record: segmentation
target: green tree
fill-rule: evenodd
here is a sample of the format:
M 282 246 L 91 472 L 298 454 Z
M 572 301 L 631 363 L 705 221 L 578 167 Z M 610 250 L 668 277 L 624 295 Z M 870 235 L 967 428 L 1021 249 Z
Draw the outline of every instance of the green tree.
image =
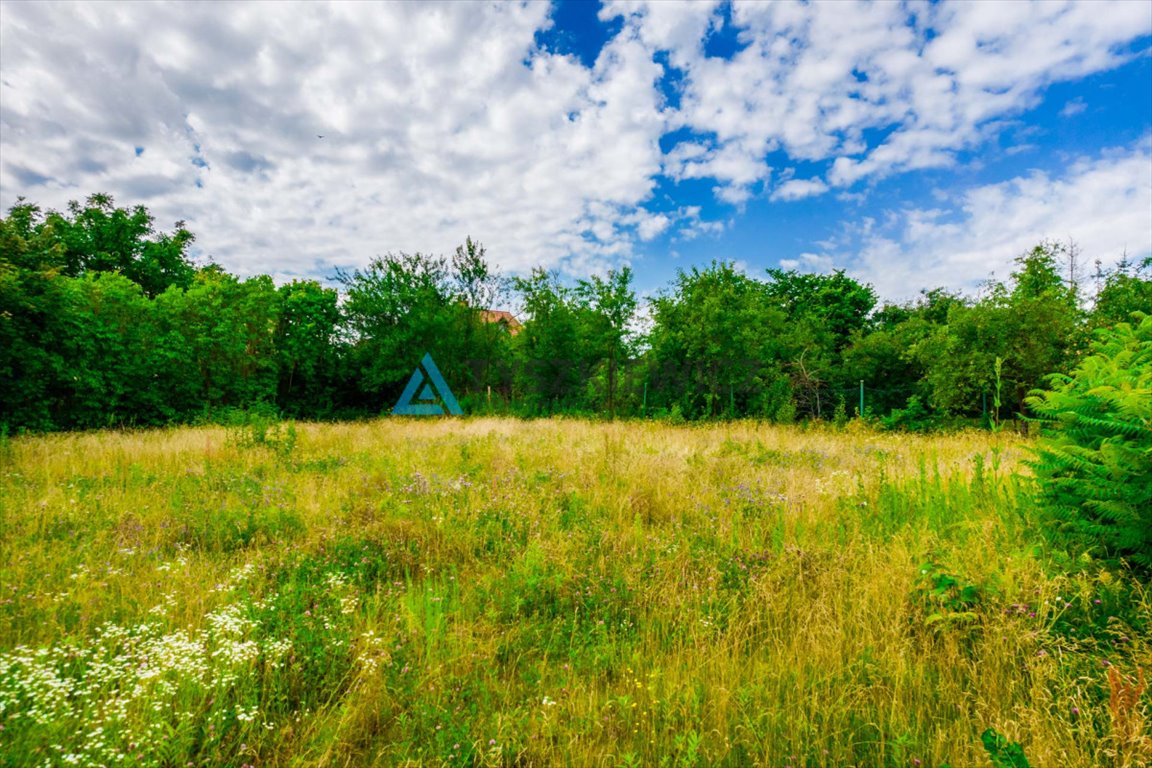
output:
M 260 276 L 241 281 L 214 265 L 200 270 L 188 290 L 172 286 L 155 300 L 158 349 L 158 385 L 164 389 L 164 399 L 174 418 L 186 418 L 200 412 L 225 407 L 246 407 L 260 403 L 275 404 L 278 384 L 278 360 L 274 344 L 280 303 L 270 276 Z
M 680 270 L 669 292 L 653 300 L 649 362 L 653 405 L 678 408 L 685 416 L 709 418 L 727 414 L 775 417 L 783 413 L 790 402 L 790 388 L 782 371 L 780 340 L 785 330 L 785 315 L 771 299 L 763 283 L 738 272 L 732 263 L 714 261 L 707 269 Z
M 71 293 L 69 313 L 74 324 L 67 336 L 65 353 L 72 375 L 69 396 L 60 406 L 60 414 L 71 426 L 96 427 L 118 424 L 152 425 L 167 421 L 161 398 L 155 387 L 157 375 L 153 307 L 138 284 L 122 275 L 114 273 L 89 273 L 70 282 Z
M 516 395 L 528 413 L 540 413 L 576 409 L 583 405 L 581 395 L 588 373 L 586 356 L 580 342 L 579 333 L 578 303 L 573 291 L 561 283 L 558 275 L 537 267 L 525 278 L 513 278 L 514 289 L 519 293 L 526 321 L 513 346 L 517 368 Z
M 155 232 L 153 217 L 143 205 L 128 209 L 115 207 L 112 196 L 94 193 L 82 207 L 76 200 L 69 203 L 67 214 L 49 212 L 44 223 L 63 246 L 64 273 L 73 276 L 91 272 L 118 272 L 140 285 L 148 296 L 156 296 L 170 286 L 189 287 L 196 271 L 186 252 L 195 237 L 178 221 L 172 234 Z
M 925 379 L 933 405 L 946 413 L 973 417 L 981 412 L 985 396 L 990 396 L 999 380 L 1002 386 L 1002 416 L 1021 412 L 1026 394 L 1052 372 L 1067 370 L 1083 349 L 1083 322 L 1076 289 L 1063 281 L 1057 257 L 1061 251 L 1046 243 L 1019 257 L 1009 284 L 990 282 L 985 296 L 975 303 L 953 304 L 948 311 L 948 322 L 917 343 L 913 353 L 925 371 Z M 998 374 L 996 359 L 1003 361 Z
M 63 248 L 51 232 L 37 226 L 39 209 L 32 205 L 20 204 L 11 209 L 8 216 L 0 219 L 0 423 L 14 428 L 49 429 L 56 424 L 50 395 L 66 372 L 68 366 L 53 342 L 62 335 L 63 308 L 66 304 L 66 278 L 61 275 Z
M 454 299 L 448 262 L 443 256 L 399 253 L 373 259 L 365 269 L 337 275 L 346 292 L 344 308 L 347 329 L 351 335 L 351 364 L 359 382 L 361 405 L 370 405 L 370 410 L 390 408 L 424 354 L 429 352 L 449 381 L 456 380 L 462 367 L 459 351 L 459 317 L 468 311 Z
M 478 393 L 486 387 L 493 387 L 508 395 L 511 383 L 507 363 L 509 355 L 510 330 L 500 322 L 492 322 L 488 313 L 506 299 L 509 287 L 508 280 L 490 266 L 484 245 L 467 237 L 465 243 L 457 247 L 450 264 L 450 284 L 457 303 L 466 310 L 457 313 L 455 321 L 459 328 L 456 334 L 461 346 L 465 367 L 458 379 L 463 394 L 469 392 Z
M 768 269 L 769 280 L 765 293 L 786 313 L 789 323 L 808 322 L 826 334 L 831 349 L 837 352 L 845 346 L 853 333 L 864 328 L 877 300 L 875 293 L 871 286 L 859 282 L 847 276 L 842 269 L 829 274 L 807 274 L 788 270 Z
M 37 206 L 20 203 L 0 223 L 0 420 L 12 426 L 36 429 L 92 427 L 123 423 L 149 424 L 164 420 L 153 385 L 151 307 L 140 284 L 117 272 L 78 269 L 70 260 L 68 248 L 60 233 L 71 224 L 54 214 L 44 217 Z
M 786 343 L 789 349 L 786 354 L 799 414 L 827 417 L 837 397 L 841 399 L 857 382 L 845 377 L 841 354 L 856 335 L 863 332 L 877 299 L 872 288 L 849 277 L 841 269 L 827 275 L 802 273 L 788 270 L 770 269 L 766 292 L 770 300 L 783 311 L 787 319 Z
M 636 295 L 631 286 L 632 274 L 630 268 L 624 267 L 620 270 L 610 270 L 604 278 L 594 275 L 589 279 L 577 282 L 576 295 L 580 303 L 583 329 L 581 336 L 587 349 L 585 356 L 592 359 L 598 370 L 603 371 L 603 376 L 595 377 L 592 381 L 602 380 L 606 410 L 613 419 L 617 414 L 620 367 L 631 358 L 630 326 L 635 316 L 637 305 Z
M 337 291 L 313 281 L 294 281 L 277 288 L 279 302 L 278 319 L 274 342 L 279 361 L 279 380 L 277 401 L 281 410 L 296 415 L 329 415 L 333 410 L 336 385 L 341 363 L 337 344 L 341 320 Z
M 946 325 L 951 308 L 964 306 L 963 298 L 942 289 L 926 291 L 915 301 L 899 305 L 887 304 L 870 317 L 867 327 L 853 332 L 849 344 L 841 353 L 841 379 L 848 388 L 854 383 L 864 381 L 866 408 L 871 415 L 884 416 L 896 409 L 905 409 L 913 397 L 919 406 L 928 402 L 930 393 L 924 382 L 925 370 L 922 360 L 915 352 L 919 345 L 932 338 L 939 328 Z
M 1133 312 L 1141 311 L 1148 312 L 1152 309 L 1152 255 L 1137 264 L 1132 263 L 1125 258 L 1113 269 L 1106 272 L 1101 271 L 1099 276 L 1103 283 L 1096 296 L 1090 319 L 1093 328 L 1108 327 L 1120 322 L 1131 322 Z

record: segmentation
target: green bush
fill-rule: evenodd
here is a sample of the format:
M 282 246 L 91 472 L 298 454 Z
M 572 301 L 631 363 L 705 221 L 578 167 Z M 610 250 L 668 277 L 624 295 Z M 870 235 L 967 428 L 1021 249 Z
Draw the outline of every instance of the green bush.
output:
M 1135 312 L 1136 325 L 1123 323 L 1099 332 L 1090 354 L 1070 376 L 1052 375 L 1052 390 L 1033 392 L 1026 402 L 1046 428 L 1034 451 L 1037 459 L 1029 463 L 1037 477 L 1039 504 L 1050 515 L 1059 536 L 1087 543 L 1109 558 L 1123 558 L 1146 572 L 1152 572 L 1152 317 Z
M 232 409 L 226 413 L 223 420 L 228 428 L 228 442 L 244 449 L 264 448 L 268 449 L 284 460 L 290 458 L 296 446 L 297 433 L 293 422 L 282 422 L 275 408 L 266 404 L 259 404 L 246 409 Z
M 905 409 L 894 409 L 886 416 L 880 418 L 879 423 L 882 429 L 890 431 L 910 431 L 919 432 L 928 431 L 937 426 L 935 415 L 924 404 L 918 395 L 912 395 L 907 401 Z
M 988 728 L 982 733 L 981 740 L 992 762 L 993 768 L 1030 768 L 1030 764 L 1027 759 L 1022 746 L 1017 742 L 1012 742 L 992 728 Z

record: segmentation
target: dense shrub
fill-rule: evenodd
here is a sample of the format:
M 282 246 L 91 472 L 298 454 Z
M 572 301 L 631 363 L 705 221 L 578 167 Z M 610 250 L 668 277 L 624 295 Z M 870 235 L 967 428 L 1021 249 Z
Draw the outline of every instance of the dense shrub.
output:
M 1135 324 L 1122 323 L 1099 332 L 1090 354 L 1070 376 L 1053 375 L 1051 390 L 1034 392 L 1027 402 L 1047 428 L 1036 447 L 1036 460 L 1031 463 L 1037 477 L 1039 502 L 1052 517 L 1060 534 L 1088 542 L 1109 557 L 1124 557 L 1145 572 L 1152 572 L 1152 317 L 1134 312 Z

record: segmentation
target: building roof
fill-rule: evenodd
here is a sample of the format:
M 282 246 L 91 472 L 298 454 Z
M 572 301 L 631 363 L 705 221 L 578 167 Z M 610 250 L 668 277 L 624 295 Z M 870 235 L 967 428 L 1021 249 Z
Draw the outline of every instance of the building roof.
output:
M 516 335 L 522 329 L 522 325 L 511 312 L 500 310 L 484 309 L 479 312 L 481 320 L 487 323 L 500 323 L 505 325 L 511 335 Z

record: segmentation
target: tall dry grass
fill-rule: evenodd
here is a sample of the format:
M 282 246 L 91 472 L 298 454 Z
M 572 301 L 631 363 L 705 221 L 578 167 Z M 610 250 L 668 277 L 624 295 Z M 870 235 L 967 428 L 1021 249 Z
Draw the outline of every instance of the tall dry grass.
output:
M 1034 766 L 1149 765 L 1149 704 L 1138 669 L 1151 667 L 1148 591 L 1128 576 L 1064 560 L 1047 549 L 1017 473 L 1027 448 L 1017 437 L 980 433 L 928 437 L 737 423 L 703 426 L 555 421 L 389 419 L 356 425 L 296 425 L 295 443 L 273 450 L 220 427 L 18 438 L 0 452 L 0 763 L 16 765 L 562 765 L 988 766 L 979 735 L 989 727 L 1020 743 Z

